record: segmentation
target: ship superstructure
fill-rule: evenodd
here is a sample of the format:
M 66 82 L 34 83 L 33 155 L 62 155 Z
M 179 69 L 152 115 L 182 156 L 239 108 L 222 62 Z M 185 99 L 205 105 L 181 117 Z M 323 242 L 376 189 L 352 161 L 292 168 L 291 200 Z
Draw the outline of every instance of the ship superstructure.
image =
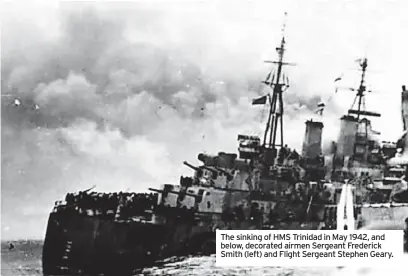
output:
M 264 83 L 271 92 L 253 100 L 252 105 L 266 105 L 270 108 L 263 137 L 242 134 L 238 134 L 238 153 L 219 152 L 217 156 L 201 153 L 196 157 L 202 164 L 196 165 L 184 162 L 193 172 L 191 176 L 181 176 L 178 184 L 167 183 L 158 188 L 151 188 L 152 194 L 120 193 L 100 193 L 88 191 L 67 195 L 64 201 L 57 202 L 49 218 L 43 253 L 43 269 L 45 275 L 71 275 L 76 273 L 126 275 L 166 257 L 191 254 L 209 254 L 215 252 L 215 229 L 335 229 L 338 215 L 356 216 L 356 221 L 363 221 L 367 195 L 372 196 L 376 182 L 381 180 L 383 186 L 397 184 L 397 178 L 406 173 L 398 167 L 389 168 L 386 164 L 386 151 L 391 155 L 395 149 L 383 147 L 371 140 L 372 130 L 368 116 L 379 116 L 378 113 L 363 111 L 365 87 L 364 80 L 367 64 L 366 59 L 361 62 L 362 78 L 357 94 L 357 108 L 351 108 L 346 116 L 342 117 L 340 136 L 330 156 L 322 156 L 322 144 L 323 122 L 317 118 L 306 120 L 306 128 L 301 153 L 291 149 L 284 143 L 284 128 L 283 124 L 284 108 L 283 93 L 289 87 L 288 78 L 284 75 L 283 66 L 290 64 L 284 61 L 285 39 L 283 35 L 278 49 L 278 60 L 273 62 L 277 67 L 267 75 Z M 355 197 L 353 211 L 338 212 L 338 203 L 347 201 L 350 196 Z M 320 103 L 318 109 L 321 117 L 325 105 Z M 388 169 L 388 179 L 382 173 Z
M 357 226 L 361 227 L 376 220 L 390 220 L 401 223 L 408 215 L 408 198 L 405 194 L 407 190 L 406 183 L 408 162 L 395 164 L 389 161 L 395 159 L 395 155 L 402 151 L 403 143 L 385 142 L 380 142 L 379 133 L 373 130 L 370 118 L 381 117 L 380 113 L 365 110 L 365 93 L 372 92 L 366 88 L 365 80 L 368 63 L 367 58 L 358 60 L 361 70 L 361 79 L 358 89 L 350 88 L 348 89 L 357 93 L 352 106 L 341 119 L 341 129 L 334 153 L 331 178 L 333 182 L 348 182 L 347 187 L 352 189 L 353 214 Z M 402 100 L 403 120 L 404 114 L 405 98 L 403 93 Z
M 198 155 L 198 160 L 202 162 L 201 166 L 194 166 L 186 162 L 183 163 L 194 170 L 194 177 L 182 177 L 179 185 L 164 185 L 159 189 L 150 189 L 159 194 L 158 205 L 173 208 L 179 208 L 191 210 L 201 217 L 211 216 L 213 221 L 213 227 L 230 229 L 241 228 L 243 222 L 249 223 L 248 227 L 260 228 L 267 227 L 288 227 L 287 221 L 294 227 L 317 227 L 307 219 L 311 219 L 316 223 L 321 219 L 311 214 L 316 214 L 315 206 L 325 207 L 321 202 L 311 205 L 319 200 L 317 195 L 313 200 L 312 193 L 322 192 L 316 187 L 313 191 L 301 181 L 305 179 L 315 181 L 322 179 L 324 170 L 323 161 L 321 154 L 321 138 L 323 123 L 308 121 L 305 142 L 303 148 L 306 155 L 303 159 L 295 150 L 291 150 L 284 142 L 283 114 L 284 110 L 283 93 L 289 87 L 288 80 L 283 71 L 283 66 L 290 64 L 283 61 L 285 50 L 285 38 L 283 35 L 280 45 L 277 49 L 279 60 L 266 62 L 276 64 L 277 68 L 269 72 L 264 82 L 271 92 L 252 101 L 253 105 L 268 105 L 269 109 L 267 121 L 263 137 L 239 134 L 237 138 L 239 143 L 238 154 L 221 152 L 214 156 L 206 155 L 202 153 Z M 281 221 L 285 226 L 280 225 Z

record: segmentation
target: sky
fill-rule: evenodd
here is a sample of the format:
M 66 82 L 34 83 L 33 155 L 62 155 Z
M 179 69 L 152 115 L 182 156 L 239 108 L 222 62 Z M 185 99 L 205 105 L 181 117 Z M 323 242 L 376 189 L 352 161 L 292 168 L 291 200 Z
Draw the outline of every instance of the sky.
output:
M 366 56 L 369 62 L 367 83 L 372 92 L 367 99 L 367 109 L 382 112 L 382 117 L 373 121 L 374 128 L 382 133 L 383 140 L 395 141 L 402 131 L 400 104 L 401 85 L 408 84 L 408 72 L 405 68 L 408 58 L 405 27 L 408 23 L 406 1 L 376 1 L 372 0 L 344 1 L 303 0 L 295 1 L 187 1 L 87 2 L 89 3 L 49 1 L 5 1 L 1 10 L 2 25 L 1 50 L 1 154 L 1 239 L 44 238 L 48 214 L 56 200 L 63 199 L 66 193 L 96 186 L 95 190 L 107 192 L 123 190 L 141 192 L 164 183 L 177 183 L 181 174 L 188 175 L 193 173 L 181 163 L 185 160 L 198 165 L 197 153 L 237 152 L 237 133 L 261 135 L 266 119 L 263 107 L 249 105 L 252 99 L 267 92 L 260 83 L 272 67 L 263 60 L 276 59 L 276 52 L 286 11 L 286 60 L 297 64 L 284 69 L 290 80 L 290 87 L 285 93 L 285 142 L 292 148 L 301 149 L 305 121 L 311 117 L 319 101 L 326 102 L 324 137 L 325 145 L 338 136 L 338 119 L 350 106 L 354 97 L 352 92 L 340 89 L 336 94 L 334 79 L 342 75 L 341 87 L 356 87 L 359 79 L 357 59 Z

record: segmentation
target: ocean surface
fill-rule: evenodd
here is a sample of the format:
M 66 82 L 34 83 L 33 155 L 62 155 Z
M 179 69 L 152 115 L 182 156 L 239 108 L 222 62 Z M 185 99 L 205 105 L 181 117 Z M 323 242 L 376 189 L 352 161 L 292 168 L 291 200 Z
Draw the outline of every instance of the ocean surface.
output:
M 342 275 L 349 276 L 355 275 L 368 276 L 387 275 L 398 276 L 407 275 L 408 268 L 387 268 L 381 269 L 377 268 L 373 269 L 367 268 L 293 268 L 272 267 L 252 268 L 221 268 L 215 266 L 215 255 L 208 257 L 192 257 L 181 259 L 169 259 L 159 266 L 145 269 L 140 275 L 171 275 L 190 276 L 195 275 L 208 276 L 232 276 L 236 275 L 255 276 L 338 276 Z M 1 276 L 7 276 L 31 275 L 33 276 L 42 275 L 41 261 L 42 245 L 42 241 L 13 241 L 15 248 L 9 251 L 9 242 L 2 242 L 1 247 Z

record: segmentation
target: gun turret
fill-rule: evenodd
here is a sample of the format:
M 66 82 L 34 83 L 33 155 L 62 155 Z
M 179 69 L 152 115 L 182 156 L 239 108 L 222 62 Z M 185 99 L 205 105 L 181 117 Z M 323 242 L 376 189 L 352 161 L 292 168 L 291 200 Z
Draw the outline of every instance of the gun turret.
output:
M 199 156 L 197 157 L 200 162 L 201 160 L 204 164 L 208 164 L 207 163 L 212 161 L 213 163 L 216 156 L 206 154 L 202 153 L 201 153 L 197 155 Z
M 199 171 L 201 169 L 190 164 L 186 161 L 184 161 L 183 164 L 196 171 Z

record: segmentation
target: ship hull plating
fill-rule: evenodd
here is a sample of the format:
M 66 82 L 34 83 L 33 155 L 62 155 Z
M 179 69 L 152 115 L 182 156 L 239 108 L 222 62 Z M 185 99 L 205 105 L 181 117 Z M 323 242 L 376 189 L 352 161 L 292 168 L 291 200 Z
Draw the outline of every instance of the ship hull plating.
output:
M 144 267 L 153 263 L 159 256 L 161 245 L 166 243 L 166 227 L 159 225 L 149 224 L 138 222 L 123 223 L 110 220 L 104 220 L 100 218 L 83 216 L 77 214 L 65 215 L 56 213 L 52 213 L 49 218 L 43 253 L 43 271 L 45 275 L 58 275 L 77 274 L 85 272 L 88 274 L 105 274 L 114 275 L 130 274 L 135 269 Z
M 86 216 L 75 213 L 50 213 L 43 250 L 43 275 L 70 275 L 77 274 L 98 275 L 129 275 L 146 267 L 153 265 L 156 261 L 173 256 L 181 256 L 201 254 L 208 255 L 215 253 L 215 232 L 211 227 L 215 222 L 210 220 L 206 223 L 198 224 L 180 220 L 169 221 L 165 224 L 156 224 L 137 222 L 119 222 L 109 219 L 103 219 L 99 217 Z M 274 224 L 271 229 L 293 229 L 313 230 L 318 229 L 319 222 L 309 222 L 302 225 L 295 223 Z M 238 225 L 234 223 L 226 227 L 230 229 L 260 229 L 254 225 L 244 222 Z
M 206 226 L 195 226 L 190 223 L 174 220 L 163 225 L 159 224 L 145 223 L 138 221 L 128 222 L 119 222 L 109 219 L 103 219 L 99 217 L 85 216 L 73 213 L 50 213 L 44 244 L 42 261 L 44 275 L 70 275 L 74 274 L 105 275 L 130 275 L 136 270 L 152 265 L 155 261 L 172 256 L 186 255 L 196 253 L 210 254 L 215 253 L 215 233 Z

